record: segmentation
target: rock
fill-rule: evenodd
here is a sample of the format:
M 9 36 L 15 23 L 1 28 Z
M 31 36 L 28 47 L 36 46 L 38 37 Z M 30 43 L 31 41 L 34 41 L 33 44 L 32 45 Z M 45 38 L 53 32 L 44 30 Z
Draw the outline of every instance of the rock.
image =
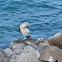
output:
M 36 40 L 35 45 L 37 45 L 43 48 L 45 47 L 49 47 L 50 45 L 48 42 L 48 38 L 40 38 Z
M 32 62 L 36 61 L 39 62 L 39 60 L 38 59 L 40 55 L 38 51 L 36 51 L 33 47 L 29 46 L 26 46 L 23 51 L 20 55 L 14 56 L 9 60 L 12 62 Z
M 22 49 L 26 46 L 22 43 L 12 43 L 14 44 L 10 44 L 9 48 L 13 49 L 11 50 L 18 49 Z
M 12 51 L 13 49 L 13 52 L 16 54 L 20 54 L 23 50 L 25 46 L 25 44 L 21 43 L 11 43 L 9 47 Z
M 52 60 L 53 62 L 57 61 L 62 62 L 62 50 L 59 48 L 55 46 L 51 46 L 46 48 L 45 49 L 40 55 L 39 60 L 49 61 Z
M 10 62 L 10 57 L 8 57 L 6 53 L 1 49 L 0 50 L 0 62 Z
M 13 51 L 17 54 L 20 54 L 23 50 L 25 46 L 29 45 L 36 49 L 37 51 L 42 52 L 43 51 L 43 47 L 48 44 L 46 44 L 48 42 L 41 42 L 41 43 L 37 44 L 37 40 L 38 41 L 40 42 L 40 40 L 36 39 L 38 40 L 35 39 L 29 39 L 23 40 L 19 39 L 17 40 L 16 40 L 10 44 L 9 48 L 13 50 L 15 50 Z M 44 44 L 45 43 L 45 45 L 42 46 L 42 43 Z M 43 38 L 42 37 L 42 39 L 43 39 Z
M 19 39 L 14 41 L 10 44 L 8 48 L 4 49 L 5 50 L 0 49 L 0 61 L 3 62 L 9 62 L 7 61 L 12 62 L 26 62 L 24 61 L 29 62 L 46 62 L 51 61 L 49 62 L 54 61 L 52 62 L 58 61 L 62 62 L 62 49 L 59 48 L 62 48 L 62 32 L 60 32 L 58 33 L 53 36 L 49 38 L 45 38 L 31 39 L 24 39 L 26 40 Z
M 55 61 L 54 60 L 52 56 L 51 55 L 48 60 L 50 62 L 57 62 Z
M 7 49 L 4 49 L 5 53 L 10 57 L 15 53 L 9 48 L 5 48 Z
M 48 44 L 48 39 L 46 38 L 40 38 L 40 42 L 42 43 L 39 43 L 39 46 L 44 47 L 50 46 L 49 42 Z
M 41 46 L 41 47 L 52 46 L 56 46 L 62 49 L 62 31 L 49 38 L 41 38 L 36 41 L 35 44 Z
M 22 43 L 27 44 L 25 43 L 30 42 L 31 43 L 36 41 L 38 39 L 29 39 L 21 40 L 23 39 L 18 39 L 12 42 L 15 43 Z
M 56 46 L 62 49 L 62 31 L 49 38 L 48 39 L 48 43 L 52 46 Z

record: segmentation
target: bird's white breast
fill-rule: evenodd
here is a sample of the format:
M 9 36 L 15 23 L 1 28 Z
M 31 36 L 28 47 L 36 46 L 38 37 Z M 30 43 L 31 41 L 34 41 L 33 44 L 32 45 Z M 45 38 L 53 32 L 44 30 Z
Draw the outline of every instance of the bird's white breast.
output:
M 24 36 L 28 36 L 29 34 L 29 29 L 25 28 L 21 28 L 21 32 Z

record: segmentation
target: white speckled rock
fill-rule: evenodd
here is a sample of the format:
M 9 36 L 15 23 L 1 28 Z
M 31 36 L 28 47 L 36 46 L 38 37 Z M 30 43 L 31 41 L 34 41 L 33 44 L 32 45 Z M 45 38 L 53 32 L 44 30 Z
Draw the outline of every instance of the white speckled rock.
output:
M 18 39 L 12 42 L 11 43 L 8 48 L 4 49 L 5 50 L 0 49 L 0 62 L 41 62 L 42 61 L 43 62 L 42 60 L 44 60 L 44 62 L 45 62 L 46 61 L 54 61 L 58 60 L 58 61 L 62 62 L 62 49 L 59 48 L 62 48 L 62 32 L 60 32 L 56 34 L 50 38 L 43 38 L 33 39 L 29 39 L 21 40 L 23 39 Z
M 17 49 L 22 49 L 26 46 L 22 43 L 12 43 L 14 44 L 10 44 L 9 48 L 14 49 L 12 50 Z
M 50 56 L 48 60 L 50 62 L 55 62 L 52 56 Z
M 21 54 L 14 57 L 12 57 L 10 61 L 13 62 L 32 62 L 36 61 L 39 62 L 39 60 L 38 59 L 40 55 L 38 51 L 36 51 L 33 47 L 29 46 L 26 46 Z
M 14 49 L 14 53 L 18 55 L 19 53 L 20 55 L 23 50 L 19 49 Z
M 0 62 L 10 62 L 10 57 L 8 57 L 8 56 L 5 52 L 4 50 L 0 49 Z
M 7 48 L 3 50 L 5 51 L 5 52 L 9 57 L 13 55 L 15 53 L 9 48 Z
M 10 44 L 9 48 L 12 50 L 14 50 L 12 51 L 16 54 L 20 54 L 23 50 L 25 46 L 25 44 L 21 43 L 12 43 L 14 44 Z

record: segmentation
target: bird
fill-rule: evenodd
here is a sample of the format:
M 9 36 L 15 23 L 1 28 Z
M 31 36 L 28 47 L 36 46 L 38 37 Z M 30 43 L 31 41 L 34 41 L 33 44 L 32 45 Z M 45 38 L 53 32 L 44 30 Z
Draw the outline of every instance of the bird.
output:
M 29 39 L 30 37 L 29 33 L 30 31 L 29 30 L 30 26 L 28 22 L 25 22 L 21 24 L 18 28 L 20 32 L 24 37 L 24 39 Z

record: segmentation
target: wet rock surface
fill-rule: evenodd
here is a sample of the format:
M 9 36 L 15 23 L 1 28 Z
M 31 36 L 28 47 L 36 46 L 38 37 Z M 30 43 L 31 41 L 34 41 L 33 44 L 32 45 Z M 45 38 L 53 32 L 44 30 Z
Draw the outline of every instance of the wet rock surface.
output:
M 33 39 L 29 39 L 21 40 L 23 39 L 14 40 L 9 46 L 9 47 L 3 50 L 4 49 L 0 49 L 0 61 L 3 62 L 49 62 L 53 61 L 53 62 L 57 61 L 62 62 L 62 32 L 60 32 L 58 33 L 53 36 L 49 38 L 43 38 Z

